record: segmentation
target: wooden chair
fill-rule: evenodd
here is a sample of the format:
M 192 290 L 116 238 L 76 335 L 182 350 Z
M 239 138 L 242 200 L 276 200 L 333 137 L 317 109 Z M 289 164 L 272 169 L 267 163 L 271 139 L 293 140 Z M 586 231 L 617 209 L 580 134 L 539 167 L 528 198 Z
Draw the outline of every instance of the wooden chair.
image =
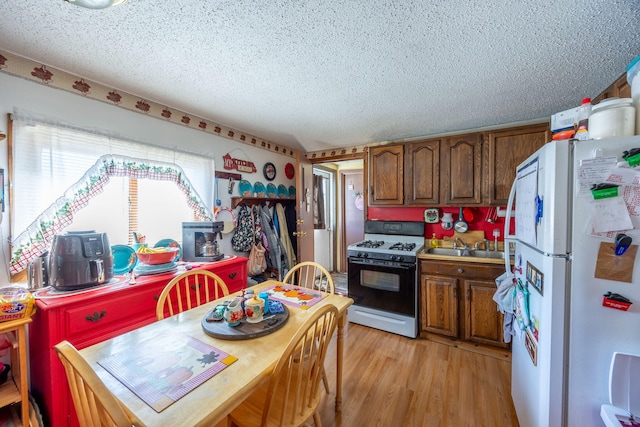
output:
M 222 279 L 217 275 L 207 270 L 191 270 L 177 276 L 170 281 L 163 290 L 159 297 L 156 309 L 156 316 L 158 320 L 164 319 L 167 312 L 171 316 L 220 298 L 229 294 L 228 288 Z
M 261 387 L 255 391 L 228 416 L 228 426 L 236 425 L 241 427 L 274 426 L 286 427 L 301 426 L 313 416 L 315 427 L 322 427 L 317 409 L 320 399 L 319 383 L 328 346 L 336 326 L 338 312 L 335 306 L 327 305 L 318 310 L 302 325 L 290 341 L 284 353 L 278 361 L 267 386 Z
M 333 280 L 326 268 L 319 264 L 314 262 L 307 261 L 296 264 L 289 270 L 282 281 L 285 283 L 291 284 L 306 288 L 333 294 L 335 293 L 335 288 Z
M 329 272 L 320 264 L 314 262 L 306 261 L 297 264 L 287 272 L 282 282 L 306 288 L 333 294 L 335 293 L 335 288 L 333 280 Z M 329 394 L 330 392 L 328 380 L 325 371 L 323 370 L 322 380 L 326 393 Z
M 94 427 L 99 426 L 131 427 L 133 424 L 115 396 L 110 392 L 85 359 L 81 356 L 73 345 L 67 341 L 63 341 L 53 347 L 54 348 L 65 369 L 67 378 L 80 426 Z

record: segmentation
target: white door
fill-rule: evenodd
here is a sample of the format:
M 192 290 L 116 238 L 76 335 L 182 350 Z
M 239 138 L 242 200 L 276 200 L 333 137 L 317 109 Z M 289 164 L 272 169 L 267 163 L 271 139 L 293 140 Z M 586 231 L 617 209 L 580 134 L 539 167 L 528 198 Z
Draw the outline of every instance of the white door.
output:
M 297 257 L 297 262 L 310 261 L 314 261 L 314 236 L 313 213 L 313 178 L 312 165 L 308 159 L 302 154 L 297 151 L 296 160 L 298 166 L 296 182 L 297 212 L 297 224 L 295 232 L 297 237 L 297 246 L 298 250 Z
M 329 271 L 334 271 L 333 258 L 334 260 L 334 251 L 335 209 L 334 205 L 335 201 L 335 174 L 315 167 L 313 170 L 314 177 L 322 177 L 322 182 L 321 188 L 314 189 L 323 193 L 320 197 L 314 197 L 314 210 L 318 210 L 322 211 L 321 215 L 323 220 L 320 226 L 314 224 L 314 260 L 323 266 Z

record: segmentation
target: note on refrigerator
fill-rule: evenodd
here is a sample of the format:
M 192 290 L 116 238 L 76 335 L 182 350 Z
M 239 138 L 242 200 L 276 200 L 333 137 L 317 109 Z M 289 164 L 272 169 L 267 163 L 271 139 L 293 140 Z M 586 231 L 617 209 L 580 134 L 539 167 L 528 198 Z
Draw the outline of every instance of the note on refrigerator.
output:
M 537 210 L 536 199 L 538 192 L 538 158 L 517 171 L 516 184 L 516 191 L 517 197 L 515 219 L 516 234 L 522 242 L 530 244 L 534 246 L 537 244 L 536 215 Z
M 623 197 L 619 196 L 594 200 L 589 204 L 592 229 L 596 233 L 605 233 L 611 231 L 626 230 L 634 228 L 631 218 L 628 211 Z

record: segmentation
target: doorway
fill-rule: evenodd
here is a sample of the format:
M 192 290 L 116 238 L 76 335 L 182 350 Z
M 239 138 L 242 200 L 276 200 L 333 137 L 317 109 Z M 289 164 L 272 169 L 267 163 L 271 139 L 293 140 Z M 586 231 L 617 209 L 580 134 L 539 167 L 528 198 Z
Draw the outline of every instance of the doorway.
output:
M 361 159 L 321 163 L 313 165 L 313 174 L 324 178 L 327 184 L 325 194 L 325 228 L 314 230 L 315 261 L 327 267 L 334 277 L 335 284 L 338 289 L 341 282 L 346 288 L 347 258 L 347 245 L 363 240 L 365 215 L 364 206 L 364 177 L 363 167 L 364 163 Z

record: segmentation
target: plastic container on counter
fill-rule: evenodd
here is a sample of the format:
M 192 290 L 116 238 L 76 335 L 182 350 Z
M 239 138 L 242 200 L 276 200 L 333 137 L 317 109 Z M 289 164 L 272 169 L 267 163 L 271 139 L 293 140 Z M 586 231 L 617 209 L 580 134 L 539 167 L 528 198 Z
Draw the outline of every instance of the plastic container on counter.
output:
M 633 136 L 635 133 L 636 111 L 631 98 L 610 98 L 602 101 L 592 107 L 592 112 L 589 121 L 589 134 L 591 139 L 599 139 L 624 136 Z
M 589 98 L 582 99 L 580 108 L 578 112 L 578 120 L 575 138 L 579 140 L 586 140 L 590 139 L 589 132 L 589 120 L 592 109 L 591 99 Z
M 631 91 L 633 103 L 636 110 L 635 131 L 635 135 L 640 135 L 640 56 L 637 56 L 629 65 L 626 70 L 627 74 L 627 81 L 631 86 Z

